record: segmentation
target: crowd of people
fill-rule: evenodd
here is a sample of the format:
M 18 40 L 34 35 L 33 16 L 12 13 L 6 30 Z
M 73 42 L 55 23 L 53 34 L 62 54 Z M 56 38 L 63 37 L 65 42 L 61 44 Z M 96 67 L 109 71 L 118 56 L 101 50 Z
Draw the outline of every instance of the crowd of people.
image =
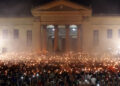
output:
M 42 59 L 37 59 L 41 57 L 36 58 L 34 55 L 29 55 L 29 60 L 21 61 L 15 60 L 11 61 L 12 60 L 3 60 L 5 61 L 0 60 L 0 86 L 120 86 L 120 69 L 119 62 L 120 62 L 119 58 L 114 59 L 114 60 L 111 58 L 104 58 L 104 60 L 100 60 L 99 58 L 99 61 L 92 58 L 85 57 L 81 59 L 76 57 L 79 57 L 74 54 L 70 55 L 64 55 L 64 57 L 62 57 L 62 59 L 58 56 L 45 56 L 43 57 L 41 56 Z M 23 55 L 17 58 L 21 59 L 20 58 L 24 59 L 25 58 Z M 74 57 L 74 59 L 70 59 Z M 34 59 L 32 58 L 33 56 L 34 58 Z M 58 59 L 59 58 L 61 59 Z

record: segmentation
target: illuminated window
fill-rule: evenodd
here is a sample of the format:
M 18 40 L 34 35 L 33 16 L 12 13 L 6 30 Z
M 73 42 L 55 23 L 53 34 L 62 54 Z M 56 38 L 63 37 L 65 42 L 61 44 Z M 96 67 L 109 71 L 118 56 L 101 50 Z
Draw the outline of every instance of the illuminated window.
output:
M 7 48 L 2 48 L 2 53 L 6 53 L 7 52 Z
M 33 31 L 29 30 L 27 32 L 27 45 L 30 46 L 32 45 L 32 32 Z
M 54 35 L 55 30 L 55 26 L 53 25 L 48 25 L 47 27 L 49 34 L 50 35 Z
M 118 31 L 118 36 L 120 39 L 120 28 Z
M 96 45 L 98 45 L 99 41 L 99 31 L 98 30 L 94 30 L 93 33 L 93 43 Z
M 78 31 L 77 27 L 78 29 L 77 25 L 70 25 L 70 35 L 75 36 L 77 36 L 77 29 Z
M 3 39 L 9 38 L 8 37 L 8 30 L 4 29 L 6 30 L 3 30 Z
M 112 29 L 108 29 L 107 32 L 107 38 L 110 39 L 112 38 Z
M 18 29 L 14 29 L 14 39 L 18 39 L 19 37 L 19 30 Z

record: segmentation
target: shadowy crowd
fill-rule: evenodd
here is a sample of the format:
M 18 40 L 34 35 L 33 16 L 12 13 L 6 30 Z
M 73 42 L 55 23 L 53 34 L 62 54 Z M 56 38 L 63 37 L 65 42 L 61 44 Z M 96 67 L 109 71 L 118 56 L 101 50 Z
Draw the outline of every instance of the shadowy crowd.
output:
M 106 69 L 98 71 L 92 71 L 94 70 L 87 71 L 83 70 L 79 71 L 76 70 L 79 70 L 75 68 L 79 68 L 78 67 L 71 69 L 71 72 L 66 71 L 68 70 L 62 69 L 61 70 L 61 65 L 58 63 L 51 64 L 37 63 L 37 64 L 29 62 L 19 63 L 15 63 L 13 64 L 8 62 L 7 64 L 1 63 L 0 66 L 0 86 L 120 86 L 120 72 L 114 72 Z M 71 66 L 73 65 L 72 63 Z M 79 65 L 78 63 L 77 65 Z

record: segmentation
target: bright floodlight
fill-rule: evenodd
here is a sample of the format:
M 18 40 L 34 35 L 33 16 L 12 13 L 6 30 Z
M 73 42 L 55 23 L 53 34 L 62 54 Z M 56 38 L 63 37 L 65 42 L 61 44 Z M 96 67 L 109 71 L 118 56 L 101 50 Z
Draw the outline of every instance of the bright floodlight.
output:
M 53 31 L 55 31 L 54 27 L 52 30 Z
M 75 25 L 70 25 L 70 27 L 73 32 L 77 31 L 77 26 Z
M 72 31 L 76 31 L 76 28 L 72 28 Z

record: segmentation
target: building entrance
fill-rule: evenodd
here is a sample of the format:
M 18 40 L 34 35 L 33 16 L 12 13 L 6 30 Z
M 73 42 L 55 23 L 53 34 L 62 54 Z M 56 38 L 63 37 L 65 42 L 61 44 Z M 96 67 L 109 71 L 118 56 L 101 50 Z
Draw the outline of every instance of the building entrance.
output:
M 66 41 L 65 36 L 65 26 L 58 26 L 57 30 L 58 28 L 57 37 L 57 47 L 56 52 L 65 52 L 65 39 Z M 47 42 L 48 47 L 48 51 L 52 51 L 53 53 L 54 50 L 55 44 L 56 46 L 55 42 L 56 38 L 55 40 L 55 28 L 53 26 L 49 26 L 47 30 L 48 34 L 48 44 Z
M 62 25 L 56 25 L 58 26 L 52 25 L 47 25 L 47 26 L 46 30 L 44 27 L 43 29 L 47 31 L 46 32 L 47 36 L 43 36 L 44 38 L 45 43 L 44 41 L 43 44 L 44 45 L 45 45 L 44 43 L 48 44 L 45 46 L 47 46 L 46 50 L 49 52 L 60 52 L 73 51 L 77 51 L 79 48 L 80 45 L 81 47 L 79 39 L 80 40 L 82 40 L 78 32 L 79 31 L 77 26 L 75 25 L 68 25 L 70 26 Z M 45 35 L 44 33 L 43 35 Z

